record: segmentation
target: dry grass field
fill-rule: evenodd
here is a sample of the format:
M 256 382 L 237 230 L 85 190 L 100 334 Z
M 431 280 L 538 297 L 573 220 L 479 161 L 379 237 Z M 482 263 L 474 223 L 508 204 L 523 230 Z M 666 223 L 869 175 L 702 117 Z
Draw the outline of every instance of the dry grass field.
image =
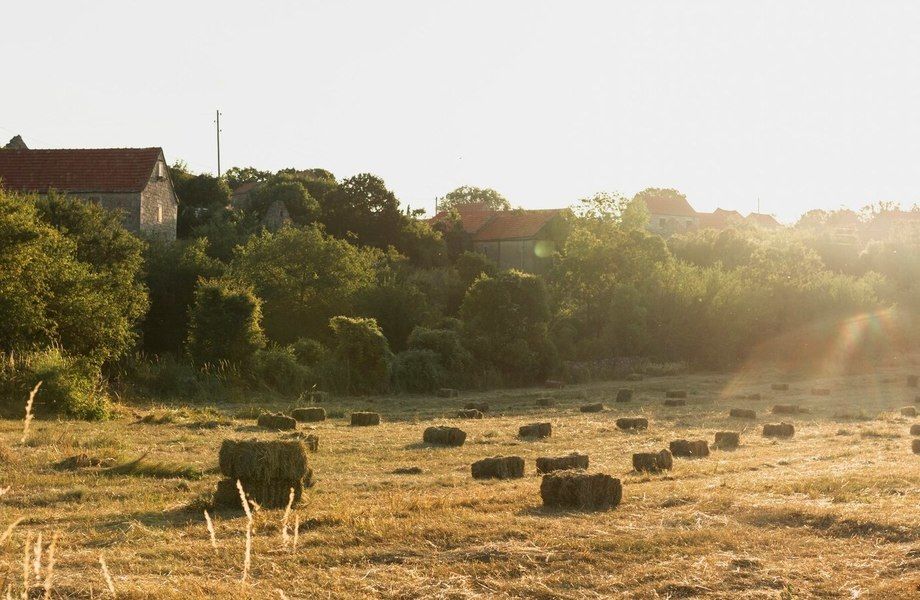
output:
M 317 482 L 294 511 L 300 523 L 296 549 L 281 536 L 282 509 L 256 511 L 249 581 L 242 584 L 246 521 L 242 512 L 212 511 L 217 547 L 212 548 L 203 513 L 218 478 L 216 454 L 224 437 L 284 438 L 288 434 L 259 430 L 252 419 L 237 418 L 241 407 L 169 409 L 132 405 L 121 409 L 118 419 L 104 423 L 33 421 L 28 442 L 21 446 L 22 422 L 0 421 L 0 489 L 0 532 L 22 518 L 2 543 L 1 592 L 21 597 L 26 542 L 43 535 L 42 579 L 47 571 L 47 545 L 58 531 L 52 585 L 54 598 L 111 598 L 100 564 L 102 555 L 119 598 L 691 598 L 920 598 L 920 455 L 911 454 L 910 424 L 920 420 L 902 417 L 898 411 L 920 392 L 905 386 L 910 368 L 891 366 L 866 374 L 807 380 L 765 372 L 736 375 L 692 375 L 566 387 L 560 390 L 520 390 L 464 395 L 460 399 L 417 398 L 333 399 L 323 406 L 337 417 L 297 430 L 320 436 L 320 450 L 310 455 Z M 623 502 L 617 509 L 596 513 L 543 510 L 533 460 L 573 450 L 590 454 L 591 469 L 623 479 Z M 676 458 L 672 472 L 645 476 L 631 471 L 632 452 L 664 448 L 676 438 L 713 440 L 714 431 L 744 429 L 741 448 L 700 459 Z M 499 454 L 517 454 L 527 459 L 524 479 L 476 482 L 469 474 L 473 460 Z M 774 403 L 797 403 L 811 412 L 782 418 L 795 422 L 796 436 L 787 440 L 766 439 L 759 433 Z M 433 448 L 421 444 L 422 429 L 433 423 L 457 424 L 470 434 L 461 448 Z M 82 452 L 123 466 L 59 469 L 53 463 Z M 553 437 L 529 442 L 516 437 L 518 426 L 540 420 L 552 421 Z M 459 421 L 450 417 L 467 401 L 487 402 L 491 407 L 486 419 Z M 376 410 L 384 416 L 381 426 L 354 428 L 345 419 L 351 410 Z M 614 427 L 615 418 L 629 414 L 649 417 L 649 431 L 625 434 Z M 666 389 L 687 389 L 687 407 L 663 407 Z M 757 409 L 756 422 L 728 418 L 731 406 Z M 636 389 L 629 405 L 613 402 L 620 386 Z M 580 413 L 579 405 L 603 401 L 605 412 Z M 557 398 L 555 407 L 537 407 L 535 399 L 548 394 Z M 393 475 L 394 468 L 420 466 L 422 474 Z M 42 597 L 32 565 L 26 565 L 35 588 L 28 597 Z M 771 391 L 770 383 L 789 380 L 789 392 Z M 815 386 L 831 388 L 830 396 L 812 396 Z M 740 399 L 758 392 L 762 399 Z

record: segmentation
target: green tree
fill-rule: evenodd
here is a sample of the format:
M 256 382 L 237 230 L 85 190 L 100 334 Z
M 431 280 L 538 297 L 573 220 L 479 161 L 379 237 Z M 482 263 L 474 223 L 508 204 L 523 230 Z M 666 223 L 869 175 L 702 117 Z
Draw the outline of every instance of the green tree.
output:
M 146 267 L 145 280 L 150 296 L 150 308 L 142 326 L 144 349 L 151 353 L 172 352 L 178 356 L 188 336 L 189 312 L 194 300 L 196 287 L 200 278 L 213 279 L 223 275 L 226 268 L 224 264 L 208 255 L 208 243 L 205 238 L 174 242 L 150 241 L 145 256 Z
M 187 237 L 193 229 L 227 210 L 230 203 L 231 190 L 225 179 L 206 174 L 192 174 L 183 162 L 177 161 L 170 169 L 170 176 L 176 193 L 179 199 L 179 210 L 177 224 L 177 236 L 182 237 Z
M 242 184 L 250 182 L 258 182 L 267 180 L 271 174 L 270 172 L 257 169 L 253 167 L 233 167 L 224 172 L 224 177 L 227 183 L 232 190 L 236 190 Z
M 290 215 L 291 219 L 295 224 L 304 225 L 314 222 L 320 216 L 320 207 L 316 200 L 312 198 L 303 183 L 284 174 L 271 177 L 252 193 L 251 208 L 261 217 L 275 202 L 282 202 Z
M 264 303 L 265 329 L 270 339 L 278 343 L 289 344 L 302 337 L 321 339 L 327 336 L 327 322 L 333 316 L 351 311 L 356 293 L 375 284 L 375 267 L 380 257 L 379 251 L 359 248 L 343 240 L 327 235 L 317 226 L 301 228 L 286 227 L 275 233 L 265 232 L 252 238 L 238 249 L 231 266 L 232 276 L 242 282 L 253 287 Z
M 496 190 L 489 188 L 481 188 L 473 186 L 462 186 L 450 192 L 442 198 L 438 199 L 438 210 L 449 210 L 460 205 L 477 204 L 482 204 L 487 208 L 493 210 L 510 210 L 511 206 L 510 202 Z
M 191 310 L 187 350 L 197 365 L 216 364 L 223 362 L 239 365 L 247 364 L 256 351 L 266 346 L 261 324 L 261 302 L 250 289 L 226 279 L 201 279 L 196 287 L 194 303 Z
M 332 358 L 327 369 L 333 386 L 340 392 L 358 394 L 385 393 L 389 387 L 389 364 L 392 358 L 387 340 L 374 319 L 336 316 L 329 321 L 333 333 Z
M 481 364 L 497 369 L 511 383 L 534 383 L 546 378 L 555 366 L 556 358 L 555 349 L 548 337 L 550 314 L 548 296 L 543 280 L 535 276 L 515 271 L 504 271 L 494 277 L 480 277 L 468 290 L 461 309 L 466 345 Z

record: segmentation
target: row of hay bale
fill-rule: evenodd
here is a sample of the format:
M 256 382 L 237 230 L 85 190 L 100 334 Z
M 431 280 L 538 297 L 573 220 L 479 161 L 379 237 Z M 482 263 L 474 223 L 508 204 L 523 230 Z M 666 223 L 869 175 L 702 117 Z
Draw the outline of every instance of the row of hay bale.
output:
M 318 422 L 326 420 L 326 410 L 321 407 L 294 408 L 289 416 L 281 413 L 263 413 L 258 416 L 257 421 L 258 426 L 263 428 L 282 431 L 296 429 L 298 422 Z M 350 414 L 351 426 L 368 426 L 379 425 L 381 421 L 379 413 L 358 411 Z

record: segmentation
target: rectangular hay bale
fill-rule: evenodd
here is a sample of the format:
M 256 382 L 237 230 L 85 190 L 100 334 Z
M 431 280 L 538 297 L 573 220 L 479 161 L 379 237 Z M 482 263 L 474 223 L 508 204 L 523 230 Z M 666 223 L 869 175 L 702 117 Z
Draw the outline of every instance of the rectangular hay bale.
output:
M 624 403 L 629 402 L 632 400 L 634 392 L 632 389 L 623 388 L 618 390 L 615 401 L 619 403 Z
M 471 464 L 471 473 L 473 478 L 478 479 L 498 479 L 521 478 L 524 474 L 524 459 L 517 456 L 499 456 L 482 459 Z
M 462 409 L 457 412 L 457 418 L 466 419 L 483 419 L 483 413 L 477 409 Z
M 756 411 L 752 409 L 732 408 L 729 412 L 729 416 L 735 418 L 756 419 Z
M 645 452 L 633 454 L 632 462 L 634 470 L 638 472 L 649 472 L 654 473 L 666 470 L 670 470 L 673 466 L 673 457 L 669 450 L 662 450 L 659 452 Z
M 622 430 L 633 430 L 648 429 L 648 419 L 643 417 L 622 417 L 617 419 L 615 423 L 618 428 Z
M 380 417 L 379 413 L 371 412 L 353 412 L 351 415 L 351 426 L 375 426 L 380 424 Z
M 270 482 L 256 481 L 240 481 L 247 497 L 255 502 L 261 507 L 267 509 L 282 509 L 287 507 L 290 496 L 290 490 L 294 489 L 294 504 L 296 505 L 301 499 L 304 486 L 308 487 L 312 482 L 312 477 L 288 481 L 280 480 Z M 213 505 L 217 508 L 225 508 L 242 509 L 242 503 L 236 483 L 237 479 L 224 479 L 218 481 L 213 498 Z
M 309 470 L 306 446 L 299 440 L 291 441 L 235 440 L 227 439 L 222 442 L 218 459 L 220 471 L 226 477 L 234 480 L 238 479 L 246 481 L 292 481 L 302 479 Z
M 301 408 L 296 408 L 291 411 L 291 417 L 300 422 L 315 422 L 324 421 L 326 418 L 326 412 L 325 408 L 319 407 L 299 407 Z
M 763 436 L 768 437 L 773 437 L 788 438 L 793 436 L 795 431 L 793 424 L 784 422 L 779 423 L 769 423 L 764 425 L 763 430 Z
M 264 413 L 258 416 L 257 421 L 257 425 L 264 428 L 276 430 L 291 430 L 296 429 L 297 421 L 293 418 L 282 414 Z
M 552 432 L 552 425 L 548 422 L 543 422 L 541 423 L 534 423 L 522 426 L 519 429 L 519 437 L 528 438 L 542 438 L 551 436 Z
M 545 507 L 587 510 L 605 510 L 619 505 L 622 499 L 622 486 L 621 481 L 606 474 L 590 474 L 572 471 L 567 472 L 558 472 L 544 475 L 540 487 L 540 495 Z
M 732 431 L 721 431 L 715 433 L 715 440 L 714 447 L 723 450 L 732 450 L 737 449 L 740 445 L 740 433 Z
M 464 444 L 467 434 L 459 428 L 446 426 L 433 426 L 425 429 L 423 433 L 423 442 L 428 444 L 450 446 L 461 446 Z
M 579 410 L 584 413 L 592 413 L 601 412 L 605 409 L 603 403 L 592 403 L 594 404 L 582 405 Z
M 708 456 L 710 452 L 708 444 L 705 440 L 679 440 L 670 441 L 669 448 L 673 456 L 699 458 Z
M 561 470 L 578 469 L 586 470 L 589 465 L 589 459 L 588 455 L 576 453 L 573 453 L 568 455 L 556 457 L 540 457 L 536 459 L 536 470 L 538 474 L 543 474 Z

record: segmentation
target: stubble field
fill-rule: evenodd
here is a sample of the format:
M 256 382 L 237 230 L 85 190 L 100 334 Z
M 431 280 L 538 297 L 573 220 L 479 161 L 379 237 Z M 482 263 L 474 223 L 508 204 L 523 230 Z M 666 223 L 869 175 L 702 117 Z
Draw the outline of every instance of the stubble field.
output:
M 208 501 L 218 479 L 217 452 L 223 438 L 283 439 L 290 434 L 261 430 L 240 414 L 241 406 L 175 409 L 129 406 L 114 421 L 102 423 L 32 421 L 28 443 L 21 445 L 22 421 L 1 421 L 0 502 L 2 568 L 0 592 L 19 597 L 24 575 L 25 545 L 29 542 L 30 597 L 40 597 L 48 565 L 48 544 L 58 532 L 51 586 L 53 598 L 111 598 L 100 562 L 102 555 L 118 598 L 610 598 L 920 598 L 920 455 L 911 454 L 910 425 L 920 420 L 899 415 L 920 391 L 906 387 L 907 367 L 885 367 L 868 374 L 804 380 L 769 372 L 653 377 L 640 381 L 570 386 L 560 390 L 519 390 L 463 395 L 460 399 L 390 397 L 370 399 L 333 399 L 322 405 L 335 417 L 297 431 L 319 435 L 319 451 L 309 454 L 316 481 L 289 521 L 300 520 L 296 546 L 281 535 L 282 510 L 256 510 L 248 582 L 242 583 L 247 518 L 240 512 L 209 510 Z M 606 512 L 560 512 L 542 508 L 534 459 L 572 451 L 588 453 L 592 472 L 607 472 L 623 481 L 623 504 Z M 676 458 L 671 472 L 651 476 L 631 471 L 632 452 L 663 449 L 676 438 L 709 440 L 720 430 L 744 430 L 736 451 L 715 450 L 705 459 Z M 469 476 L 472 461 L 499 454 L 525 457 L 524 479 L 479 482 Z M 435 448 L 420 443 L 424 427 L 440 423 L 458 425 L 469 434 L 461 448 Z M 82 453 L 121 465 L 68 469 L 54 466 L 64 458 Z M 778 441 L 760 436 L 763 422 L 793 421 L 795 437 Z M 519 425 L 550 420 L 553 436 L 536 441 L 517 438 Z M 379 427 L 350 427 L 346 418 L 351 410 L 373 410 L 383 414 Z M 617 416 L 648 416 L 649 430 L 626 434 L 613 425 Z M 455 420 L 455 411 L 469 401 L 490 404 L 483 420 Z M 768 412 L 777 403 L 799 403 L 808 414 L 773 416 Z M 664 407 L 665 390 L 688 390 L 687 406 Z M 731 407 L 755 408 L 756 421 L 728 418 Z M 621 386 L 636 390 L 630 403 L 613 401 Z M 42 533 L 42 564 L 35 575 L 35 539 Z M 582 414 L 580 405 L 603 401 L 606 411 Z M 203 511 L 212 515 L 217 549 L 212 547 Z M 422 474 L 398 475 L 395 468 L 419 466 Z M 771 382 L 789 381 L 790 391 L 771 391 Z M 541 396 L 554 396 L 555 407 L 536 406 Z M 830 396 L 812 396 L 812 387 L 830 388 Z

